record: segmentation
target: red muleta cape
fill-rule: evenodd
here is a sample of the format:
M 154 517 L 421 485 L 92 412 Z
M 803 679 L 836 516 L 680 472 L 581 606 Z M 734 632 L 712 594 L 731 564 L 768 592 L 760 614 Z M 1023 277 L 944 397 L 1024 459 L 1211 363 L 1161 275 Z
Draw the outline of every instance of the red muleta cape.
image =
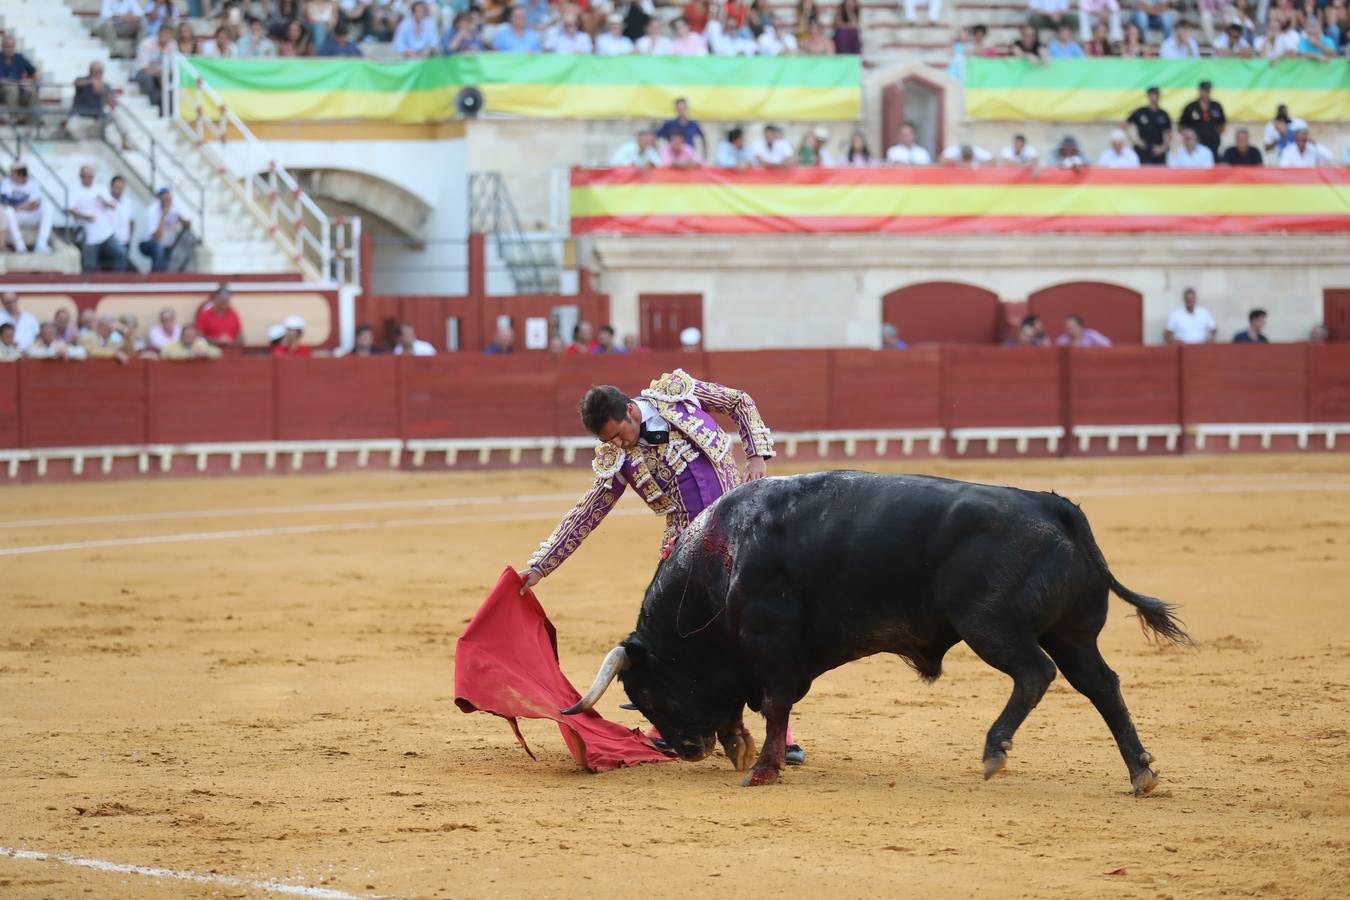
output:
M 514 570 L 507 567 L 457 643 L 455 658 L 455 703 L 463 712 L 486 711 L 507 719 L 522 747 L 534 758 L 517 725 L 518 717 L 553 719 L 557 724 L 571 754 L 587 771 L 600 772 L 619 767 L 671 759 L 652 746 L 639 732 L 608 721 L 592 710 L 569 717 L 558 711 L 575 703 L 581 696 L 559 669 L 555 630 L 532 591 L 520 596 L 523 583 Z

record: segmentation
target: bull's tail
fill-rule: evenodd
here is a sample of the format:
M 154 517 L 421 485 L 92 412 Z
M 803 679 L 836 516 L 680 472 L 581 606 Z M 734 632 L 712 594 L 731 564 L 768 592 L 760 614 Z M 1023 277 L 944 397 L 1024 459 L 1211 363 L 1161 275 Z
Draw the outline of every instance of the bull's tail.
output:
M 1107 579 L 1111 591 L 1137 609 L 1141 628 L 1150 639 L 1156 640 L 1160 639 L 1179 646 L 1192 644 L 1191 639 L 1184 628 L 1184 624 L 1175 614 L 1176 606 L 1153 597 L 1140 594 L 1122 585 L 1111 571 L 1104 556 L 1093 535 L 1086 516 L 1078 506 L 1070 501 L 1063 500 L 1071 509 L 1070 519 L 1072 528 L 1084 539 L 1094 561 Z

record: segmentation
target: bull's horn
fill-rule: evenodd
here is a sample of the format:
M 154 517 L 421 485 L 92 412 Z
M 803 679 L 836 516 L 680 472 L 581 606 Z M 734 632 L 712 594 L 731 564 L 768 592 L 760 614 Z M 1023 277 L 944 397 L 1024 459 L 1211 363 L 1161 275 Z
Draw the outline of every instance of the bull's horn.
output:
M 591 709 L 598 701 L 619 673 L 628 668 L 629 664 L 626 649 L 622 646 L 617 646 L 608 653 L 601 664 L 593 683 L 589 690 L 576 704 L 560 711 L 565 715 L 571 715 Z

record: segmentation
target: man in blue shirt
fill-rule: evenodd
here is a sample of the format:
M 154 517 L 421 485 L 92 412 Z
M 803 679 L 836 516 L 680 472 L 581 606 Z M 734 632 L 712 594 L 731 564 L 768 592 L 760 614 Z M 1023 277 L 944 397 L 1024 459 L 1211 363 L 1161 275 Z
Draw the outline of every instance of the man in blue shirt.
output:
M 17 52 L 15 38 L 10 34 L 6 34 L 0 44 L 0 105 L 11 107 L 31 107 L 36 102 L 37 92 L 37 70 L 23 55 Z
M 393 47 L 397 53 L 406 58 L 414 58 L 430 56 L 436 52 L 440 44 L 440 36 L 434 21 L 428 16 L 428 8 L 425 0 L 418 0 L 412 6 L 412 15 L 401 21 L 394 36 Z
M 675 117 L 665 122 L 657 132 L 658 139 L 667 141 L 671 133 L 678 131 L 683 133 L 685 142 L 688 146 L 696 148 L 701 156 L 706 158 L 706 138 L 698 122 L 689 118 L 687 99 L 680 98 L 675 101 Z
M 1233 339 L 1233 343 L 1270 343 L 1264 332 L 1267 316 L 1265 309 L 1255 308 L 1250 311 L 1248 328 L 1236 334 Z
M 339 22 L 330 35 L 319 49 L 317 55 L 321 57 L 363 57 L 362 52 L 357 45 L 349 40 L 350 27 L 344 22 Z
M 493 39 L 493 49 L 500 52 L 519 53 L 535 53 L 542 52 L 542 45 L 538 32 L 527 26 L 526 13 L 523 7 L 516 6 L 511 9 L 508 26 L 498 29 Z
M 1050 58 L 1067 59 L 1085 58 L 1085 52 L 1081 46 L 1073 40 L 1071 28 L 1067 25 L 1061 24 L 1058 29 L 1056 39 L 1047 44 L 1047 52 Z

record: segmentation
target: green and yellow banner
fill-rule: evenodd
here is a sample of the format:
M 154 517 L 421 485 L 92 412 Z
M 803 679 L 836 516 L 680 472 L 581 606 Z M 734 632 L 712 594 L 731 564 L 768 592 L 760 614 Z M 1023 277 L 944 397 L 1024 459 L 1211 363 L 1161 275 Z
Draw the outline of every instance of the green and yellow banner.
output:
M 1299 169 L 1228 168 L 1191 170 L 1150 167 L 1133 170 L 1090 169 L 1080 174 L 1062 170 L 1026 171 L 1018 169 L 965 170 L 940 168 L 761 169 L 748 171 L 700 170 L 574 169 L 571 176 L 570 209 L 572 234 L 990 233 L 1069 232 L 1110 233 L 1134 232 L 1239 233 L 1295 231 L 1350 233 L 1350 170 L 1343 168 Z
M 860 117 L 860 64 L 857 57 L 703 58 L 489 53 L 386 64 L 349 59 L 191 59 L 202 78 L 240 118 L 249 122 L 368 120 L 420 124 L 456 118 L 454 100 L 461 89 L 472 86 L 483 92 L 485 113 L 547 118 L 668 118 L 676 98 L 687 97 L 693 117 L 710 120 L 852 121 Z M 200 102 L 206 115 L 214 117 L 215 110 L 185 73 L 185 115 L 192 115 Z
M 1287 104 L 1291 115 L 1309 121 L 1342 121 L 1350 119 L 1350 60 L 1321 61 L 1290 59 L 1273 62 L 1257 59 L 1144 60 L 1111 58 L 1057 59 L 1038 65 L 1025 60 L 972 58 L 965 62 L 965 114 L 971 118 L 997 120 L 1088 121 L 1124 120 L 1134 109 L 1145 104 L 1145 90 L 1154 85 L 1162 90 L 1161 106 L 1177 118 L 1185 104 L 1197 97 L 1197 85 L 1205 79 L 1213 83 L 1213 98 L 1221 103 L 1229 120 L 1263 121 L 1272 118 L 1279 104 Z

